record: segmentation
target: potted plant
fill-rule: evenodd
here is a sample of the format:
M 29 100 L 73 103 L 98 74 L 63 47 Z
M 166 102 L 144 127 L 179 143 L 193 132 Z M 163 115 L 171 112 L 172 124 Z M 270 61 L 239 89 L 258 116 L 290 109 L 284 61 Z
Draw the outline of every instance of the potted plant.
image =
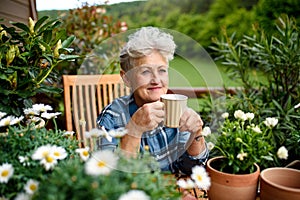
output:
M 210 141 L 209 146 L 211 146 L 211 158 L 207 163 L 207 170 L 211 178 L 211 186 L 208 192 L 208 195 L 210 199 L 249 199 L 256 199 L 258 180 L 260 172 L 260 168 L 264 168 L 277 162 L 278 158 L 287 159 L 287 150 L 283 146 L 278 152 L 278 157 L 276 156 L 275 143 L 272 132 L 272 128 L 276 126 L 279 121 L 275 118 L 270 117 L 261 122 L 257 122 L 254 113 L 246 113 L 238 109 L 231 117 L 228 112 L 222 114 L 222 120 L 216 134 L 209 135 L 207 139 Z

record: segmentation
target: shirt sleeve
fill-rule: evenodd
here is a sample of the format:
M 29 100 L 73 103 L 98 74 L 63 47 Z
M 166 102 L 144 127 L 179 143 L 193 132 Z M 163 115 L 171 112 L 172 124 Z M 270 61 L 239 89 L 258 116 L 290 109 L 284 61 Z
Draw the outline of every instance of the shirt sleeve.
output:
M 207 144 L 205 143 L 206 148 L 205 149 L 205 150 L 198 155 L 196 156 L 192 156 L 190 155 L 186 152 L 181 156 L 172 164 L 172 168 L 174 169 L 173 173 L 181 174 L 186 175 L 191 175 L 192 173 L 192 168 L 197 165 L 204 166 L 206 163 L 209 156 L 209 151 L 207 147 Z

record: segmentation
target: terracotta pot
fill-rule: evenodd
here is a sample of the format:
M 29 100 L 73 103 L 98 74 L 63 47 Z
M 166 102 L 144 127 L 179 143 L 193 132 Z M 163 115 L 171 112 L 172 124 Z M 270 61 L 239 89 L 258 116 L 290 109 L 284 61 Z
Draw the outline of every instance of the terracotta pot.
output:
M 260 199 L 263 200 L 299 200 L 300 198 L 300 170 L 288 168 L 273 167 L 275 168 L 268 168 L 262 171 L 260 177 Z
M 216 157 L 208 160 L 207 165 L 207 171 L 211 179 L 211 186 L 208 191 L 209 200 L 254 200 L 256 199 L 258 183 L 259 179 L 260 169 L 258 165 L 256 165 L 257 170 L 253 173 L 247 174 L 233 174 L 221 172 L 211 167 L 212 163 L 219 159 L 224 159 L 224 157 Z

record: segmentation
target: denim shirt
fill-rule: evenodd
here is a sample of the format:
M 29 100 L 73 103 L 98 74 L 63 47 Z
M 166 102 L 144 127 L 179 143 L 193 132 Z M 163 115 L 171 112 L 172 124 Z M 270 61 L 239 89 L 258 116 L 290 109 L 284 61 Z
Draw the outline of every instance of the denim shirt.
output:
M 170 128 L 160 125 L 153 130 L 144 132 L 141 139 L 140 150 L 142 153 L 145 145 L 148 145 L 150 153 L 158 162 L 162 171 L 169 171 L 173 173 L 185 174 L 187 175 L 191 174 L 191 168 L 196 165 L 204 165 L 208 157 L 208 152 L 207 147 L 202 153 L 197 156 L 190 156 L 186 151 L 186 144 L 189 138 L 190 134 L 189 132 L 179 132 L 179 128 Z M 123 127 L 127 125 L 132 115 L 137 111 L 138 107 L 134 101 L 133 94 L 128 96 L 124 96 L 114 100 L 112 103 L 105 107 L 98 117 L 97 124 L 104 127 L 107 131 Z M 97 149 L 103 150 L 106 149 L 114 150 L 118 146 L 117 141 L 114 137 L 111 143 L 103 137 L 97 141 Z

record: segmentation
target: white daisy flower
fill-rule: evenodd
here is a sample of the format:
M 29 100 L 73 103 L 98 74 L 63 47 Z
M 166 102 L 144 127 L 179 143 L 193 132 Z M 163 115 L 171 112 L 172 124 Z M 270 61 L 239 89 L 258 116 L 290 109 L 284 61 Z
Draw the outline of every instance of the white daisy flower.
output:
M 257 133 L 262 133 L 261 128 L 260 130 L 259 126 L 255 125 L 257 126 L 253 127 L 252 126 L 252 130 Z
M 271 117 L 269 117 L 265 119 L 264 123 L 267 127 L 271 128 L 275 127 L 278 123 L 278 119 Z
M 22 116 L 18 118 L 19 117 L 12 116 L 8 116 L 6 117 L 1 119 L 0 122 L 0 127 L 9 126 L 9 125 L 13 125 L 20 122 L 24 117 Z
M 32 196 L 23 192 L 19 193 L 18 193 L 16 197 L 15 196 L 14 200 L 31 200 L 32 198 Z
M 202 131 L 201 135 L 206 136 L 210 135 L 211 134 L 211 130 L 210 127 L 204 127 Z
M 124 128 L 122 126 L 121 128 L 115 129 L 113 129 L 108 132 L 111 137 L 120 138 L 127 134 L 128 131 Z
M 54 146 L 51 147 L 51 153 L 54 157 L 56 159 L 61 160 L 66 158 L 68 154 L 64 148 L 63 147 L 59 147 L 54 145 Z
M 61 112 L 50 113 L 44 112 L 41 114 L 41 118 L 42 116 L 43 118 L 48 119 L 57 118 L 58 115 L 61 115 Z
M 89 147 L 84 147 L 86 148 L 80 148 L 75 150 L 76 153 L 79 153 L 80 157 L 83 161 L 87 161 L 90 156 L 89 149 Z
M 42 112 L 44 112 L 53 110 L 53 108 L 51 106 L 42 104 L 34 104 L 32 107 L 32 109 Z
M 283 159 L 287 159 L 288 157 L 288 150 L 283 146 L 282 146 L 278 149 L 277 154 L 278 158 Z
M 246 119 L 250 121 L 253 119 L 254 119 L 254 113 L 251 113 L 249 112 L 244 115 L 246 115 Z
M 244 121 L 247 120 L 246 114 L 242 111 L 240 110 L 238 110 L 234 112 L 234 116 L 236 119 L 240 119 Z
M 121 195 L 118 199 L 119 200 L 150 200 L 150 197 L 146 195 L 147 194 L 143 191 L 139 190 L 130 190 L 130 191 L 126 193 Z
M 27 194 L 33 194 L 37 191 L 39 183 L 38 181 L 31 179 L 30 178 L 24 186 L 24 190 L 25 190 Z
M 3 112 L 0 111 L 0 119 L 4 117 L 7 113 Z
M 95 176 L 100 175 L 108 175 L 117 165 L 118 158 L 113 152 L 106 150 L 103 151 L 98 151 L 92 154 L 92 155 L 87 162 L 86 160 L 85 166 L 85 170 L 86 174 Z
M 1 165 L 0 168 L 0 183 L 7 183 L 12 176 L 13 176 L 14 170 L 13 166 L 11 164 L 5 163 Z
M 195 183 L 198 188 L 206 190 L 209 189 L 211 183 L 210 180 L 210 176 L 209 178 L 208 174 L 203 166 L 196 166 L 192 168 L 192 173 L 191 177 L 195 182 Z
M 238 159 L 242 161 L 244 160 L 244 157 L 247 157 L 247 153 L 241 152 L 243 153 L 239 153 L 237 156 Z
M 45 170 L 48 171 L 51 169 L 53 169 L 57 163 L 57 161 L 53 155 L 54 154 L 50 154 L 48 155 L 43 159 L 40 161 L 40 164 L 44 166 Z
M 90 131 L 86 132 L 85 133 L 85 137 L 88 138 L 96 138 L 102 136 L 106 135 L 105 134 L 105 132 L 97 128 L 92 129 Z
M 38 123 L 39 124 L 35 125 L 35 128 L 39 129 L 37 128 L 43 128 L 45 126 L 45 122 L 42 118 L 38 117 L 34 117 L 32 116 L 27 120 L 27 124 L 34 123 L 34 124 Z
M 177 181 L 177 184 L 180 188 L 185 189 L 191 189 L 195 188 L 195 184 L 194 181 L 190 180 L 192 179 L 183 180 L 185 179 L 181 179 Z
M 41 160 L 47 157 L 51 152 L 51 145 L 47 144 L 49 145 L 46 145 L 38 147 L 38 149 L 36 149 L 32 156 L 32 159 L 35 160 Z
M 29 166 L 30 165 L 29 158 L 26 156 L 18 156 L 19 162 L 23 164 L 23 166 Z
M 67 131 L 63 133 L 63 136 L 68 137 L 73 137 L 73 136 L 75 132 L 73 131 Z
M 39 115 L 40 113 L 40 111 L 38 110 L 36 110 L 32 108 L 27 108 L 23 110 L 24 114 L 27 115 Z

